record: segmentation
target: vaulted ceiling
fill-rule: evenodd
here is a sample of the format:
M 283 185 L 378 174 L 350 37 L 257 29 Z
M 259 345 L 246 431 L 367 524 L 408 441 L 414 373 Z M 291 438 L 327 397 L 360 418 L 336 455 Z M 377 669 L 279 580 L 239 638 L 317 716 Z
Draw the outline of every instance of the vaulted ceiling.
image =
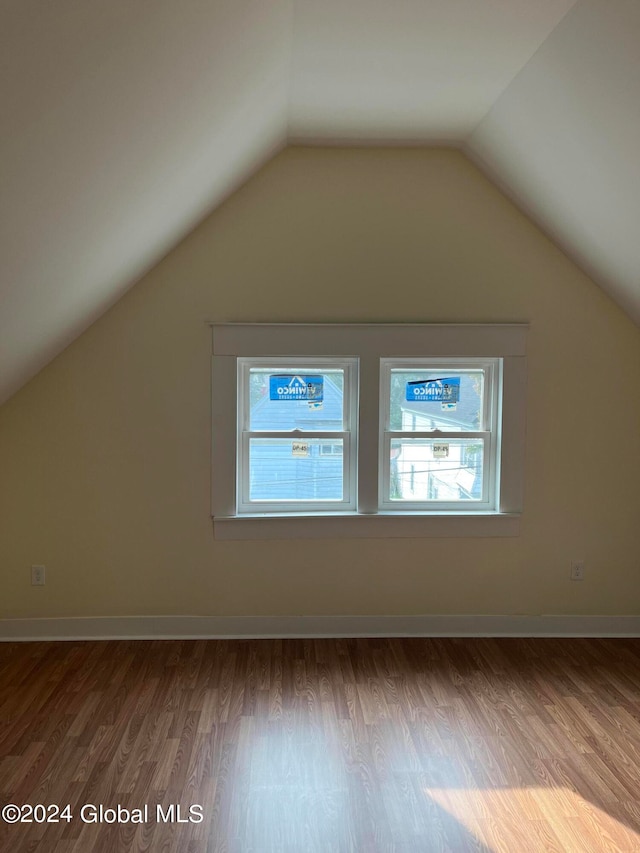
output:
M 182 0 L 0 0 L 2 44 L 0 167 L 2 171 L 0 278 L 0 402 L 6 399 L 123 294 L 125 290 L 256 169 L 287 143 L 458 145 L 639 323 L 640 311 L 640 5 L 638 0 Z

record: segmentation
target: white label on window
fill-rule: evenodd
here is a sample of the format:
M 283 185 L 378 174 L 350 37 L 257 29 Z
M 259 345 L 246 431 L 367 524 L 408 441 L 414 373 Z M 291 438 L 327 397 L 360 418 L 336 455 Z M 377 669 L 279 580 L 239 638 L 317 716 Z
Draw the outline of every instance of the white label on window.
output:
M 308 442 L 293 441 L 292 444 L 292 457 L 307 458 L 310 454 L 310 448 Z
M 437 459 L 440 458 L 447 458 L 449 455 L 449 445 L 450 444 L 446 443 L 433 444 L 433 457 Z
M 445 402 L 441 403 L 441 409 L 444 411 L 455 411 L 457 408 L 457 403 L 448 403 Z

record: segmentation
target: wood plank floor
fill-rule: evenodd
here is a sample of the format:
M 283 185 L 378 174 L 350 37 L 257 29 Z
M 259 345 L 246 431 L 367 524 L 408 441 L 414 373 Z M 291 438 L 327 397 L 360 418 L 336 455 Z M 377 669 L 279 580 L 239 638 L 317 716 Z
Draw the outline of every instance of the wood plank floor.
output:
M 354 640 L 174 641 L 0 644 L 0 806 L 21 805 L 67 806 L 72 817 L 56 823 L 0 823 L 0 851 L 62 853 L 206 853 L 210 851 L 254 851 L 260 853 L 342 853 L 348 851 L 446 851 L 586 853 L 640 851 L 640 641 L 629 640 L 358 639 Z M 93 823 L 93 805 L 120 810 L 121 823 Z M 126 822 L 125 808 L 143 822 Z

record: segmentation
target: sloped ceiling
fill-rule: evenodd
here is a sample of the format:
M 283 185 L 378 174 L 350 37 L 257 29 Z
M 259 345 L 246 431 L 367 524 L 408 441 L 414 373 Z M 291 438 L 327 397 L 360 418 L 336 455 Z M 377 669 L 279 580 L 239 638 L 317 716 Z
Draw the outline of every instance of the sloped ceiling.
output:
M 2 44 L 0 167 L 2 171 L 0 277 L 0 400 L 4 399 L 76 337 L 258 165 L 285 143 L 292 14 L 287 0 L 13 0 L 0 0 Z
M 504 186 L 521 207 L 617 301 L 636 322 L 640 324 L 640 2 L 636 0 L 581 0 L 557 27 L 526 66 L 518 74 L 468 140 L 468 150 L 496 181 Z
M 449 144 L 462 147 L 636 319 L 640 321 L 640 110 L 640 4 L 635 0 L 295 0 L 61 0 L 0 0 L 2 44 L 0 167 L 2 171 L 0 277 L 0 402 L 6 399 L 84 329 L 213 208 L 286 142 Z
M 289 132 L 292 139 L 317 141 L 361 140 L 439 143 L 464 141 L 576 0 L 363 0 L 296 0 L 294 16 Z

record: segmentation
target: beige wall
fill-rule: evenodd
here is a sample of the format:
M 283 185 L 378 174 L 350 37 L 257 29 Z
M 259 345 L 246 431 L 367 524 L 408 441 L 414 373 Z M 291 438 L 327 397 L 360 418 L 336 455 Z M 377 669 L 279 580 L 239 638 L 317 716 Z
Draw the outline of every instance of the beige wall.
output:
M 68 349 L 0 409 L 0 617 L 159 614 L 270 614 L 569 613 L 634 614 L 640 606 L 640 332 L 622 312 L 459 154 L 451 151 L 291 149 L 276 158 L 202 225 Z M 521 536 L 514 539 L 214 542 L 209 512 L 210 335 L 204 321 L 531 322 L 526 501 Z M 586 559 L 586 581 L 574 584 L 567 579 L 570 558 Z M 48 574 L 45 588 L 30 587 L 29 565 L 46 563 Z

